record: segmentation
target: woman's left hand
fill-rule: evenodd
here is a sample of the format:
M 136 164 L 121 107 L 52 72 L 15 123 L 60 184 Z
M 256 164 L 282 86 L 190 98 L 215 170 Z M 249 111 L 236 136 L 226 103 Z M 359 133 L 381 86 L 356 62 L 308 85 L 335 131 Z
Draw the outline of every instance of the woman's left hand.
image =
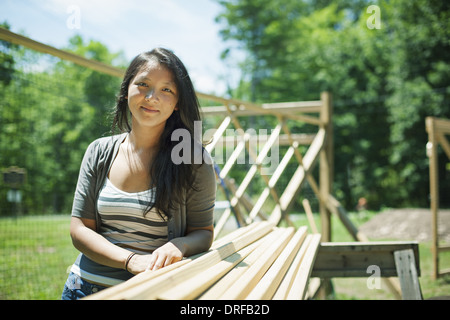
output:
M 162 268 L 179 261 L 183 258 L 183 254 L 182 245 L 177 243 L 176 239 L 169 242 L 155 250 L 152 254 L 152 258 L 146 270 L 156 270 Z

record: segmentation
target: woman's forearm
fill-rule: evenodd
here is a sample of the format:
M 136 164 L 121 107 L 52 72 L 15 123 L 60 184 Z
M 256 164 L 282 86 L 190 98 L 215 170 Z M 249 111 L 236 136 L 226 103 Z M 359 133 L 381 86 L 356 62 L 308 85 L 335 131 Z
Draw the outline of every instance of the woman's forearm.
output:
M 131 252 L 115 245 L 93 230 L 95 223 L 92 226 L 92 223 L 83 219 L 72 217 L 70 229 L 73 245 L 90 259 L 98 263 L 115 268 L 119 268 L 124 269 L 126 261 Z
M 175 244 L 179 248 L 183 254 L 183 256 L 189 256 L 203 252 L 209 249 L 213 241 L 214 233 L 212 225 L 210 228 L 204 229 L 197 229 L 188 231 L 187 235 L 179 238 L 172 239 L 171 242 Z
M 72 217 L 70 229 L 73 245 L 90 259 L 98 263 L 115 268 L 125 269 L 126 260 L 132 252 L 113 244 L 95 231 L 95 221 Z M 170 242 L 178 248 L 179 253 L 173 254 L 170 250 L 169 244 L 165 245 L 154 252 L 159 251 L 157 255 L 152 260 L 150 255 L 146 256 L 135 255 L 130 262 L 130 266 L 129 271 L 135 274 L 144 271 L 147 265 L 153 266 L 159 255 L 165 262 L 167 255 L 180 255 L 179 258 L 169 262 L 169 264 L 181 259 L 184 256 L 189 256 L 203 252 L 209 249 L 213 241 L 213 226 L 205 228 L 188 228 L 186 236 L 172 239 Z

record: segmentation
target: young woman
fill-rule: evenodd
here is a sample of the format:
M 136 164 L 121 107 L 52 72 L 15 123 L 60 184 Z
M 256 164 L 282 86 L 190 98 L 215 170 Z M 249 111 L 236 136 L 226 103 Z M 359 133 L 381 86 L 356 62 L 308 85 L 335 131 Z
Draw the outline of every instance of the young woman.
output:
M 194 121 L 200 121 L 199 104 L 189 76 L 182 62 L 169 50 L 159 48 L 139 55 L 132 61 L 125 74 L 117 101 L 112 130 L 118 128 L 123 133 L 98 139 L 89 145 L 82 162 L 73 203 L 70 232 L 74 246 L 81 252 L 71 270 L 62 295 L 62 299 L 77 299 L 126 280 L 137 274 L 147 270 L 157 270 L 180 260 L 184 257 L 208 250 L 213 240 L 213 215 L 216 187 L 215 175 L 211 159 L 206 157 L 201 165 L 194 161 L 175 164 L 172 160 L 172 150 L 179 142 L 171 138 L 173 132 L 178 129 L 190 131 L 192 151 L 200 145 L 201 141 L 194 141 Z M 209 157 L 204 150 L 203 156 Z

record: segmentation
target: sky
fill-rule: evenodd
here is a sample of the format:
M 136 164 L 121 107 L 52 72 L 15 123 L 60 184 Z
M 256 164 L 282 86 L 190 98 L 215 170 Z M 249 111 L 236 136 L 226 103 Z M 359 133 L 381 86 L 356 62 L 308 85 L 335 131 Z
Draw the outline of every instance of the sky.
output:
M 0 0 L 0 22 L 8 21 L 12 32 L 23 34 L 35 40 L 60 49 L 68 46 L 70 38 L 77 34 L 81 35 L 84 41 L 95 40 L 105 44 L 111 52 L 122 51 L 129 62 L 139 53 L 161 46 L 173 50 L 185 64 L 197 91 L 221 96 L 225 94 L 227 85 L 234 87 L 239 77 L 239 72 L 234 66 L 228 65 L 220 59 L 220 55 L 227 45 L 219 35 L 220 25 L 215 22 L 215 17 L 223 10 L 216 0 L 19 0 Z

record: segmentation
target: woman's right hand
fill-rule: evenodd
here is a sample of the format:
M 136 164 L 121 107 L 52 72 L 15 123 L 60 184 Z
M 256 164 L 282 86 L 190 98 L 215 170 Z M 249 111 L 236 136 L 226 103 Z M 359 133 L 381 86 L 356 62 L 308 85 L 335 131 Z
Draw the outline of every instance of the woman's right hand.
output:
M 152 258 L 152 254 L 144 255 L 135 254 L 130 260 L 127 267 L 127 271 L 135 275 L 140 273 L 146 271 L 150 263 Z

